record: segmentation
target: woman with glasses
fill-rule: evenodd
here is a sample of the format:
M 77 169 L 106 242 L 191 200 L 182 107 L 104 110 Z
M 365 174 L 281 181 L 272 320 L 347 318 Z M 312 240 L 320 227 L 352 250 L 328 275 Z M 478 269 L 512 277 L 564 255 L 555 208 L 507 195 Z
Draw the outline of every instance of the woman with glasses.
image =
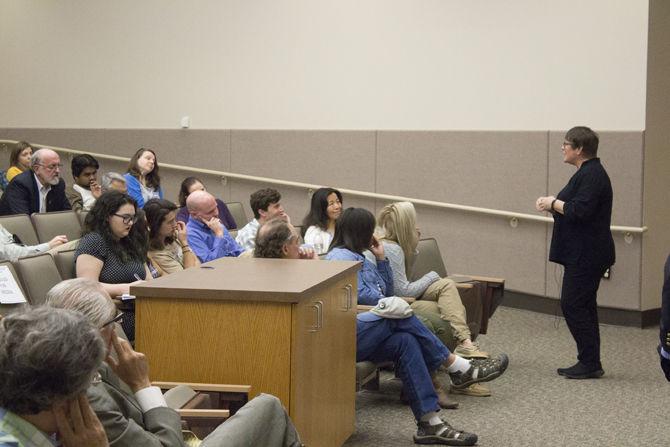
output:
M 155 198 L 163 199 L 163 193 L 160 184 L 159 168 L 156 155 L 152 149 L 140 148 L 133 156 L 129 163 L 128 171 L 124 176 L 127 186 L 128 194 L 136 201 L 139 208 L 143 208 L 145 203 L 149 200 Z
M 167 200 L 157 199 L 152 199 L 145 204 L 144 210 L 149 231 L 149 248 L 148 257 L 161 276 L 180 271 L 184 269 L 200 265 L 198 258 L 190 248 L 188 243 L 186 225 L 182 222 L 177 221 L 176 214 L 178 207 L 173 203 Z
M 553 216 L 554 222 L 549 261 L 564 265 L 564 271 L 560 301 L 564 317 L 577 346 L 577 363 L 571 367 L 558 369 L 557 373 L 568 378 L 577 379 L 600 378 L 604 373 L 600 359 L 600 341 L 596 299 L 601 277 L 615 261 L 615 248 L 610 228 L 613 197 L 612 186 L 608 175 L 597 156 L 599 136 L 588 127 L 579 126 L 571 129 L 566 133 L 562 149 L 563 161 L 578 168 L 567 184 L 556 196 L 539 197 L 536 201 L 536 209 L 541 212 L 550 212 Z
M 305 243 L 311 245 L 318 254 L 322 254 L 327 253 L 335 231 L 335 224 L 342 212 L 342 195 L 338 190 L 331 188 L 320 188 L 312 195 L 310 210 L 304 219 L 302 225 L 305 230 L 304 239 Z
M 151 275 L 146 264 L 148 243 L 147 233 L 140 226 L 136 226 L 138 211 L 135 201 L 127 195 L 116 191 L 110 191 L 101 196 L 86 216 L 84 233 L 75 253 L 75 257 L 77 277 L 83 277 L 98 281 L 111 296 L 118 297 L 129 294 L 130 285 L 140 280 L 150 279 Z M 130 340 L 134 340 L 134 302 L 129 300 L 124 302 L 124 310 L 129 316 L 123 320 L 123 328 Z

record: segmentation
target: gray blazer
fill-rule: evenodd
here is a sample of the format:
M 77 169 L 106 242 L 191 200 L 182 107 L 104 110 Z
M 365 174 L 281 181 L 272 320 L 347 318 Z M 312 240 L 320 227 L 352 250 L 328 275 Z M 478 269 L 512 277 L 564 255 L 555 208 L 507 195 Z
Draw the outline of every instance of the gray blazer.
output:
M 164 407 L 156 408 L 144 413 L 129 387 L 115 374 L 107 364 L 103 363 L 99 370 L 103 382 L 93 384 L 87 389 L 87 394 L 92 407 L 101 422 L 108 437 L 111 446 L 126 446 L 131 447 L 146 446 L 185 447 L 181 429 L 181 419 L 177 412 L 172 409 Z

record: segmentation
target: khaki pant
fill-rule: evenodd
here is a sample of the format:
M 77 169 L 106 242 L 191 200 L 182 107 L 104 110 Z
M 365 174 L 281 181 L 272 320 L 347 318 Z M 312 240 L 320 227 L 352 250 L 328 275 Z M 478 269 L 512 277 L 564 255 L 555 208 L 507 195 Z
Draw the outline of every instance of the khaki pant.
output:
M 459 294 L 455 282 L 446 278 L 442 278 L 429 286 L 421 297 L 410 306 L 417 311 L 434 313 L 438 313 L 442 319 L 448 321 L 453 328 L 454 334 L 459 342 L 472 337 L 466 321 L 466 311 L 463 305 Z

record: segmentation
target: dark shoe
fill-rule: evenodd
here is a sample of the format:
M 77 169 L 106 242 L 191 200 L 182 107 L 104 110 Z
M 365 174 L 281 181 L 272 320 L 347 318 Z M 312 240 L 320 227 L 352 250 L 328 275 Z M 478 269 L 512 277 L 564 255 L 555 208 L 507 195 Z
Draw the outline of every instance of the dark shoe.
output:
M 491 381 L 500 376 L 507 368 L 509 361 L 507 354 L 501 354 L 495 358 L 490 358 L 482 360 L 474 359 L 470 361 L 470 367 L 468 371 L 464 373 L 459 372 L 453 373 L 449 373 L 452 383 L 453 388 L 462 389 L 467 387 L 475 383 Z
M 432 426 L 427 422 L 419 421 L 417 433 L 414 436 L 414 442 L 417 444 L 437 444 L 455 446 L 472 446 L 476 444 L 478 439 L 476 434 L 466 432 L 454 429 L 451 425 L 445 422 L 441 424 Z
M 566 376 L 566 374 L 568 374 L 573 373 L 577 371 L 581 365 L 579 362 L 574 365 L 570 367 L 566 368 L 558 368 L 557 371 L 558 375 L 562 376 Z
M 565 377 L 569 379 L 596 379 L 602 377 L 604 374 L 604 370 L 598 367 L 594 368 L 583 367 L 578 370 L 569 372 L 565 374 Z

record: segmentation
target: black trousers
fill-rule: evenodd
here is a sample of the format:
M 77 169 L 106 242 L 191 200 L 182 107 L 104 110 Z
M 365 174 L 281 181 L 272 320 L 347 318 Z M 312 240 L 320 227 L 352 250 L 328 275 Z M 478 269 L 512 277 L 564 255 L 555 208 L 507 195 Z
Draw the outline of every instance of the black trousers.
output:
M 587 367 L 595 369 L 601 369 L 600 356 L 600 340 L 597 309 L 597 293 L 601 278 L 606 268 L 591 268 L 574 265 L 565 265 L 564 270 L 561 297 L 561 308 L 568 327 L 576 343 L 578 352 L 578 360 Z

